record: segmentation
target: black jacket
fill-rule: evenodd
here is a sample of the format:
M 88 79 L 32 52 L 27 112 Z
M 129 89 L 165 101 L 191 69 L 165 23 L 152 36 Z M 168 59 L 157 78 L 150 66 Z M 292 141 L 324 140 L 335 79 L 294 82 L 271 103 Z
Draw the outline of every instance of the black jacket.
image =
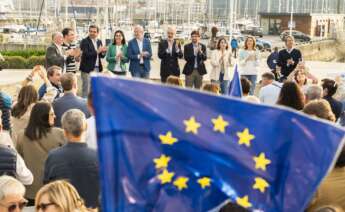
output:
M 49 152 L 48 157 L 45 164 L 44 173 L 44 178 L 43 183 L 48 183 L 57 180 L 61 180 L 65 179 L 69 181 L 76 189 L 80 195 L 85 201 L 86 207 L 98 207 L 99 193 L 99 170 L 97 154 L 95 150 L 88 148 L 86 143 L 72 143 L 70 142 L 65 145 L 59 148 L 53 150 Z
M 192 74 L 193 70 L 194 70 L 195 58 L 193 44 L 191 43 L 184 46 L 184 57 L 186 61 L 186 63 L 183 70 L 183 74 L 188 75 Z M 204 75 L 207 73 L 206 68 L 204 62 L 205 61 L 207 60 L 207 50 L 205 45 L 201 44 L 202 53 L 199 52 L 197 55 L 198 71 L 200 75 Z
M 167 52 L 168 46 L 168 42 L 167 40 L 163 40 L 159 43 L 158 52 L 158 56 L 161 60 L 160 74 L 162 82 L 165 82 L 167 77 L 171 75 L 178 76 L 180 75 L 180 69 L 178 61 L 178 59 L 183 57 L 182 49 L 180 43 L 178 46 L 179 52 L 177 52 L 176 43 L 176 41 L 174 41 L 172 50 L 172 54 Z
M 297 49 L 293 49 L 290 54 L 287 50 L 288 49 L 284 49 L 280 51 L 279 51 L 277 64 L 280 68 L 281 66 L 281 74 L 285 76 L 286 77 L 288 77 L 290 73 L 294 71 L 294 70 L 297 66 L 299 62 L 302 57 L 301 51 Z M 287 65 L 287 60 L 288 60 L 291 59 L 295 62 L 294 63 L 293 65 Z
M 4 145 L 0 145 L 0 176 L 5 175 L 16 177 L 16 170 L 17 154 L 14 150 L 9 147 Z
M 95 66 L 97 58 L 97 50 L 101 45 L 102 47 L 102 42 L 101 40 L 97 40 L 97 49 L 95 49 L 91 39 L 88 37 L 86 38 L 85 38 L 81 41 L 80 48 L 82 52 L 80 66 L 80 71 L 87 73 L 89 73 L 95 69 Z M 103 69 L 101 59 L 105 57 L 105 53 L 100 53 L 101 54 L 98 54 L 99 63 L 99 67 L 100 73 Z

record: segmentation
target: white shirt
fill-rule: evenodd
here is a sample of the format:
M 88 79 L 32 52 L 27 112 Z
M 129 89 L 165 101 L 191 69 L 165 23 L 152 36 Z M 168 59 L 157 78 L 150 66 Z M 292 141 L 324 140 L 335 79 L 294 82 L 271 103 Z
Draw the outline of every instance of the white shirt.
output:
M 31 172 L 27 167 L 22 157 L 17 153 L 16 168 L 16 177 L 19 181 L 25 185 L 31 185 L 33 182 L 33 176 Z M 14 150 L 17 152 L 13 145 L 12 139 L 11 139 L 10 135 L 6 132 L 0 132 L 0 144 L 7 146 L 9 146 Z
M 140 53 L 144 52 L 143 51 L 143 40 L 136 39 L 137 41 L 137 42 L 139 49 Z M 140 57 L 140 55 L 137 56 L 140 58 L 140 64 L 143 64 L 144 62 L 143 58 Z
M 259 98 L 262 104 L 263 103 L 273 105 L 275 105 L 278 99 L 282 85 L 283 84 L 274 81 L 273 83 L 266 86 L 262 87 L 259 93 Z
M 89 148 L 96 150 L 97 150 L 97 144 L 96 127 L 95 118 L 96 117 L 92 116 L 91 117 L 87 119 L 87 127 L 86 138 L 86 142 Z
M 241 49 L 239 53 L 239 70 L 241 75 L 257 75 L 259 71 L 260 67 L 260 54 L 258 50 L 252 51 L 254 50 L 247 50 Z M 255 56 L 255 60 L 248 60 L 246 59 L 250 56 Z
M 97 39 L 91 39 L 93 44 L 96 51 L 96 53 L 98 49 L 97 46 Z M 98 54 L 97 52 L 97 57 L 95 65 L 95 67 L 99 67 L 99 59 Z

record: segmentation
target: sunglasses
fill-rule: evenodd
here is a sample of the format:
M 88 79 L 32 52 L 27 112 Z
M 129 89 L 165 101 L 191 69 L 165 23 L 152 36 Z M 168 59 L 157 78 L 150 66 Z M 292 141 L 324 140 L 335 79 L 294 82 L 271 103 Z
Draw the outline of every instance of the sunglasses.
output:
M 16 209 L 20 209 L 21 210 L 26 206 L 28 202 L 25 199 L 25 201 L 14 203 L 12 203 L 8 206 L 2 205 L 2 204 L 0 205 L 4 207 L 7 208 L 8 212 L 12 212 L 16 210 Z
M 37 211 L 42 210 L 43 211 L 47 210 L 48 207 L 53 205 L 57 205 L 54 203 L 42 203 L 38 205 L 37 204 L 36 209 Z

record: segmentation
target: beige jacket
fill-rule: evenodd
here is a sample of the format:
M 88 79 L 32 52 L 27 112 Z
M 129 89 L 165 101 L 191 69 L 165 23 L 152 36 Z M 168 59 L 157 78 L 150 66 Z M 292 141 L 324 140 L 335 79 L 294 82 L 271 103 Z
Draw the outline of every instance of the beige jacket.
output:
M 211 56 L 211 63 L 212 69 L 210 73 L 210 79 L 218 81 L 221 71 L 221 63 L 220 61 L 222 54 L 220 50 L 213 50 Z M 228 50 L 227 49 L 224 53 L 224 69 L 225 67 L 224 74 L 224 80 L 228 80 L 232 79 L 234 71 L 231 67 L 230 69 L 231 63 L 231 52 Z
M 34 181 L 32 185 L 25 187 L 27 188 L 26 197 L 30 199 L 34 199 L 36 194 L 38 190 L 42 187 L 43 183 L 44 165 L 48 155 L 49 151 L 62 145 L 66 143 L 64 135 L 62 129 L 53 127 L 47 135 L 39 140 L 33 141 L 24 135 L 24 132 L 22 132 L 18 135 L 18 139 L 17 148 L 18 152 L 23 158 L 26 164 L 33 174 L 34 176 Z

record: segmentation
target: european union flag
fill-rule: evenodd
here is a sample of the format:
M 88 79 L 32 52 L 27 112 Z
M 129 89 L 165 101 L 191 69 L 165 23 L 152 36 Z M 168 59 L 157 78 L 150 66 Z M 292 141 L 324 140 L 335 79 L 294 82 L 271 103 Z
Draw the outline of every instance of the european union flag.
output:
M 336 158 L 338 151 L 343 145 L 344 131 L 328 123 L 315 120 L 288 109 L 272 107 L 244 102 L 240 100 L 179 88 L 159 85 L 140 81 L 116 78 L 94 77 L 92 83 L 99 150 L 103 210 L 108 212 L 117 211 L 156 211 L 163 212 L 208 211 L 216 208 L 228 200 L 251 210 L 272 211 L 303 211 L 322 180 L 330 169 Z
M 242 89 L 240 76 L 239 74 L 237 64 L 235 67 L 234 75 L 232 81 L 230 82 L 229 91 L 229 95 L 235 97 L 242 97 Z

